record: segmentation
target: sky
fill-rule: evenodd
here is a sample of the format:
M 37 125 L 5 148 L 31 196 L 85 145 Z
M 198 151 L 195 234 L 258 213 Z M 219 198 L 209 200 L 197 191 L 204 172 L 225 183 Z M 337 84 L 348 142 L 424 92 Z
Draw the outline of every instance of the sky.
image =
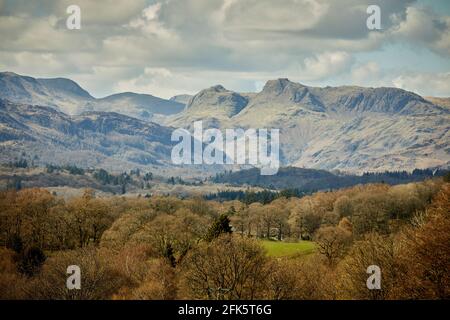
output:
M 242 92 L 260 91 L 268 79 L 285 78 L 310 86 L 332 86 L 347 85 L 400 87 L 427 96 L 450 97 L 450 1 L 444 0 L 253 0 L 56 0 L 0 0 L 0 71 L 10 71 L 35 77 L 65 77 L 74 80 L 96 97 L 127 91 L 150 94 L 165 98 L 180 94 L 194 94 L 203 89 L 219 84 L 231 90 Z M 66 26 L 67 6 L 77 4 L 81 10 L 81 30 L 69 30 Z M 366 11 L 369 5 L 378 5 L 381 10 L 381 30 L 369 30 L 366 25 L 368 15 Z

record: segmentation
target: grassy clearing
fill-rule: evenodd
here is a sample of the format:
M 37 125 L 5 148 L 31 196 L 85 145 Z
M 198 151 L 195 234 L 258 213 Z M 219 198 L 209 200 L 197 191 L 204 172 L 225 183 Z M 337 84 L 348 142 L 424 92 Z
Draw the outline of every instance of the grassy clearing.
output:
M 262 245 L 266 250 L 268 256 L 272 257 L 301 256 L 311 254 L 315 250 L 315 246 L 314 242 L 310 241 L 286 242 L 281 241 L 265 240 L 261 240 Z

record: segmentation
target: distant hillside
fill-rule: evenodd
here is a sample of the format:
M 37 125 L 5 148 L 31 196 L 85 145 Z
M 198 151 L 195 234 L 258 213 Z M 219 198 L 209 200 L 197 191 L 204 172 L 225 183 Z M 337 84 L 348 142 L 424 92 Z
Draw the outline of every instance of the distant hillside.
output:
M 450 109 L 450 98 L 431 97 L 430 97 L 426 97 L 427 100 L 439 106 L 444 107 Z
M 171 115 L 180 112 L 184 109 L 185 105 L 176 101 L 163 99 L 147 94 L 138 94 L 130 92 L 122 93 L 111 95 L 101 99 L 96 100 L 95 104 L 93 104 L 93 109 L 97 111 L 114 112 L 123 113 L 127 115 L 142 119 L 146 119 L 151 120 L 154 114 L 163 115 Z
M 115 169 L 154 165 L 164 166 L 172 164 L 170 159 L 172 144 L 170 137 L 172 130 L 154 123 L 146 122 L 117 113 L 107 112 L 88 112 L 78 116 L 70 116 L 48 107 L 19 104 L 0 99 L 0 163 L 7 163 L 25 153 L 37 158 L 40 163 L 65 164 L 73 164 L 83 167 L 101 167 Z
M 78 84 L 71 80 L 63 78 L 47 79 L 38 79 L 27 76 L 23 76 L 10 72 L 0 72 L 0 98 L 18 103 L 47 106 L 71 114 L 75 114 L 84 110 L 86 105 L 90 103 L 94 103 L 95 99 L 85 90 L 81 88 Z
M 180 94 L 182 95 L 177 95 L 170 98 L 169 100 L 172 101 L 178 102 L 184 105 L 187 105 L 192 97 L 192 95 L 184 94 Z
M 171 140 L 171 135 L 174 129 L 153 122 L 141 120 L 118 113 L 112 112 L 87 112 L 74 116 L 67 115 L 50 107 L 14 103 L 7 100 L 0 99 L 0 164 L 6 164 L 19 161 L 24 158 L 40 166 L 44 166 L 48 164 L 61 165 L 74 165 L 84 168 L 103 168 L 114 172 L 141 168 L 158 172 L 167 176 L 205 176 L 224 170 L 223 165 L 173 165 L 171 157 L 172 148 L 176 143 Z
M 8 100 L 17 103 L 35 105 L 48 106 L 70 115 L 77 115 L 87 111 L 94 111 L 117 112 L 130 116 L 146 120 L 151 119 L 153 115 L 170 115 L 178 113 L 184 108 L 185 104 L 172 100 L 167 100 L 146 94 L 139 94 L 127 92 L 112 95 L 99 99 L 93 97 L 75 82 L 66 78 L 40 79 L 20 75 L 10 72 L 0 72 L 0 98 Z

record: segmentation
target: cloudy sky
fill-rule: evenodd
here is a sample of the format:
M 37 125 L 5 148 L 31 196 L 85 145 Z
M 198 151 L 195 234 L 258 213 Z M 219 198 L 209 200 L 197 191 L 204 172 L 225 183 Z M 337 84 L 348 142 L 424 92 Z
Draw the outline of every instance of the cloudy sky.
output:
M 193 94 L 204 88 L 219 84 L 236 91 L 259 91 L 267 80 L 283 77 L 308 85 L 323 86 L 331 85 L 394 86 L 417 92 L 423 95 L 450 96 L 450 1 L 446 0 L 246 0 L 52 0 L 0 0 L 0 70 L 40 77 L 69 77 L 97 97 L 124 91 L 147 93 L 167 98 L 180 93 Z M 382 30 L 372 31 L 366 27 L 367 7 L 372 4 L 380 5 L 381 10 Z M 81 30 L 66 29 L 67 7 L 76 3 L 81 9 Z

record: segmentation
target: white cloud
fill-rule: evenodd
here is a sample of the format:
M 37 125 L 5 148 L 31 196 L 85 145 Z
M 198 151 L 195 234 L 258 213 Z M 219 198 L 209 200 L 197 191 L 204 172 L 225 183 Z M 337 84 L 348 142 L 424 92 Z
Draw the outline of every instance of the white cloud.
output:
M 131 28 L 139 30 L 145 34 L 149 35 L 153 35 L 160 38 L 164 38 L 169 39 L 177 36 L 165 28 L 164 28 L 159 20 L 159 12 L 161 8 L 161 3 L 157 3 L 149 6 L 142 11 L 142 15 L 139 17 L 131 20 L 126 26 Z
M 332 76 L 337 75 L 347 70 L 351 65 L 353 60 L 350 54 L 342 51 L 337 52 L 326 52 L 304 60 L 304 67 L 301 69 L 300 74 L 301 77 L 306 80 L 318 80 L 327 78 Z
M 239 73 L 224 71 L 202 71 L 191 69 L 176 69 L 172 70 L 165 68 L 153 68 L 147 67 L 140 75 L 117 82 L 114 86 L 114 91 L 117 92 L 129 91 L 141 93 L 154 94 L 160 97 L 169 98 L 178 94 L 197 94 L 199 90 L 219 84 L 230 90 L 247 92 L 248 91 L 255 91 L 262 88 L 263 83 L 269 79 L 269 75 L 265 74 L 240 72 Z
M 14 70 L 15 72 L 27 75 L 27 74 L 31 74 L 38 77 L 41 76 L 48 76 L 54 74 L 65 74 L 68 69 L 68 64 L 63 61 L 59 60 L 55 54 L 49 53 L 32 53 L 24 51 L 25 52 L 18 52 L 13 54 L 9 53 L 8 54 L 2 53 L 0 55 L 0 60 L 7 61 L 10 66 L 14 66 Z
M 377 63 L 373 61 L 370 61 L 366 63 L 355 67 L 354 67 L 351 72 L 351 76 L 353 83 L 361 85 L 363 84 L 367 84 L 374 81 L 375 79 L 379 79 L 380 75 L 380 67 Z
M 169 69 L 163 68 L 149 68 L 145 68 L 143 73 L 136 77 L 129 79 L 119 81 L 114 87 L 114 91 L 119 92 L 130 91 L 140 93 L 157 93 L 157 96 L 165 98 L 169 98 L 180 93 L 195 94 L 197 90 L 198 86 L 211 86 L 204 77 L 203 81 L 193 75 L 180 72 L 172 73 Z
M 393 85 L 396 87 L 415 92 L 420 92 L 423 96 L 427 96 L 450 97 L 450 72 L 446 72 L 444 73 L 416 73 L 401 75 L 396 78 L 392 80 Z

